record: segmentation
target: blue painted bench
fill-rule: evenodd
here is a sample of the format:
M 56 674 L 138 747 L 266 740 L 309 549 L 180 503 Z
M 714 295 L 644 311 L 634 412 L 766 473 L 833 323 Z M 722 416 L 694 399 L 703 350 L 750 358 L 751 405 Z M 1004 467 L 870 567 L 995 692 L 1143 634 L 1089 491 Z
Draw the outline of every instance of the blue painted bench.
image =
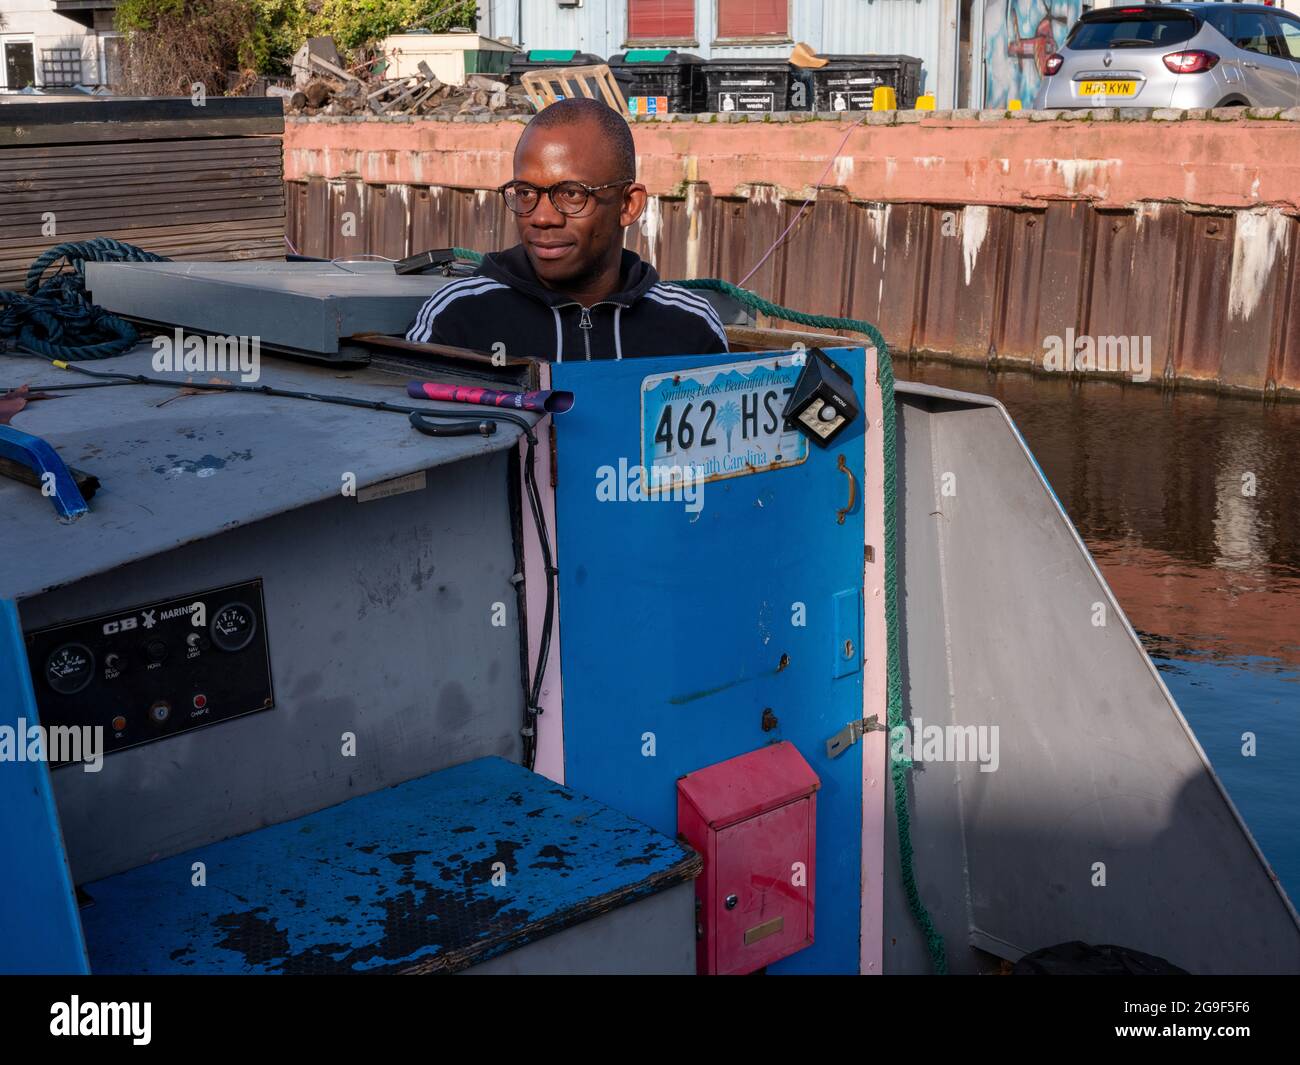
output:
M 690 849 L 621 813 L 501 758 L 485 757 L 283 823 L 207 846 L 85 885 L 92 902 L 80 911 L 93 973 L 247 973 L 284 974 L 456 972 L 476 965 L 581 925 L 694 879 L 701 861 Z M 679 933 L 693 958 L 693 923 L 688 914 Z M 195 862 L 203 862 L 206 886 L 192 886 Z M 656 934 L 666 935 L 683 922 L 674 918 Z M 595 942 L 581 956 L 603 948 Z

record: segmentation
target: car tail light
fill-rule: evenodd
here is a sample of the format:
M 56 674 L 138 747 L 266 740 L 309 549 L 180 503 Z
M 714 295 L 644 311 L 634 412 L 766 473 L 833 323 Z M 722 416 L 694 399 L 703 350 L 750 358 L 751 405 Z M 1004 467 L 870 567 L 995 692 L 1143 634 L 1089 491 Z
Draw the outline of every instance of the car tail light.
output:
M 1063 63 L 1063 57 L 1058 53 L 1052 53 L 1045 57 L 1043 69 L 1045 75 L 1050 76 L 1058 72 Z
M 1218 62 L 1220 57 L 1214 53 L 1202 50 L 1189 50 L 1172 53 L 1164 56 L 1163 61 L 1166 67 L 1172 72 L 1179 74 L 1197 73 L 1211 70 Z

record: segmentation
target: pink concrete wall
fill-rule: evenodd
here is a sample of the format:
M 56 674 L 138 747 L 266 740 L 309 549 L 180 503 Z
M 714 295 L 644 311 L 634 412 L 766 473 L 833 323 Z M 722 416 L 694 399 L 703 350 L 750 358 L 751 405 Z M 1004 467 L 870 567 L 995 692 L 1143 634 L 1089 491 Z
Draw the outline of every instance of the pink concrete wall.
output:
M 1272 205 L 1300 214 L 1300 108 L 1273 119 L 1117 120 L 1114 111 L 1101 111 L 1087 120 L 1016 118 L 953 117 L 946 113 L 900 112 L 866 116 L 860 125 L 849 121 L 695 122 L 634 122 L 641 178 L 655 195 L 680 193 L 686 182 L 706 182 L 715 196 L 744 195 L 752 183 L 776 184 L 784 195 L 799 196 L 818 183 L 843 189 L 852 199 L 1013 206 L 1067 199 L 1087 200 L 1100 207 L 1129 205 L 1141 201 L 1171 201 L 1230 208 Z M 285 131 L 285 179 L 356 177 L 367 183 L 492 188 L 509 179 L 511 154 L 524 122 L 342 121 L 290 119 Z

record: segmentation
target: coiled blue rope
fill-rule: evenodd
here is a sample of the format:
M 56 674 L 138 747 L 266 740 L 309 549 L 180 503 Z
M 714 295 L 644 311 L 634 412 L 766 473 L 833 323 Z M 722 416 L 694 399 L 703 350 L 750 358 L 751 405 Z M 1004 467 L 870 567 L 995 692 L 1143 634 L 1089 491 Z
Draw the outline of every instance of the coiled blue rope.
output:
M 86 361 L 114 357 L 131 349 L 140 339 L 135 328 L 128 322 L 87 301 L 84 268 L 85 262 L 148 262 L 169 261 L 164 257 L 110 237 L 97 237 L 91 240 L 58 244 L 39 255 L 27 272 L 24 293 L 0 291 L 0 350 L 12 348 L 21 353 L 71 361 Z

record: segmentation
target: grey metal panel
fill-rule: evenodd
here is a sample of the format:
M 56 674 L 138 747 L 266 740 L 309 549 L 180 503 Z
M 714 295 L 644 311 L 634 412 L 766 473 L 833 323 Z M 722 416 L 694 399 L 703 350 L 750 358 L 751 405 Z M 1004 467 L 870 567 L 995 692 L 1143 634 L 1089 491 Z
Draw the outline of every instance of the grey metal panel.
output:
M 341 495 L 344 473 L 354 473 L 358 487 L 512 446 L 520 429 L 501 421 L 494 436 L 431 438 L 413 430 L 404 416 L 276 397 L 213 393 L 175 398 L 177 393 L 149 385 L 86 389 L 32 404 L 13 419 L 14 427 L 44 437 L 67 462 L 96 475 L 104 485 L 91 502 L 91 513 L 70 526 L 59 525 L 50 502 L 28 486 L 0 477 L 0 598 L 20 598 L 171 549 L 219 531 Z M 343 373 L 264 357 L 258 383 L 443 409 L 448 405 L 408 400 L 403 389 L 407 377 L 370 368 Z M 0 356 L 0 388 L 24 383 L 79 382 L 89 379 L 55 370 L 35 359 Z M 92 364 L 96 370 L 152 374 L 151 350 L 143 345 L 125 356 Z
M 479 8 L 486 17 L 479 31 L 495 37 L 507 37 L 527 49 L 573 49 L 595 53 L 605 58 L 618 51 L 626 29 L 626 4 L 588 0 L 579 6 L 561 6 L 553 0 L 489 0 Z
M 933 503 L 932 413 L 911 403 L 899 401 L 898 481 L 901 493 L 896 540 L 903 550 L 897 576 L 902 627 L 901 650 L 904 672 L 903 704 L 905 720 L 931 717 L 930 708 L 948 705 L 949 678 L 944 657 L 946 620 L 942 604 L 940 547 Z M 977 959 L 963 947 L 969 923 L 961 813 L 954 781 L 957 767 L 940 762 L 910 773 L 908 801 L 911 810 L 915 868 L 922 899 L 947 942 L 950 971 L 974 972 Z M 885 973 L 927 972 L 930 964 L 924 937 L 910 915 L 899 870 L 897 827 L 892 786 L 886 806 L 885 907 L 883 966 Z
M 808 43 L 815 51 L 833 54 L 906 54 L 921 57 L 928 90 L 932 92 L 940 57 L 946 42 L 943 15 L 944 0 L 918 0 L 903 4 L 878 0 L 866 3 L 861 0 L 791 0 L 790 38 Z M 561 7 L 553 0 L 488 0 L 483 32 L 496 36 L 509 36 L 528 49 L 575 48 L 607 57 L 624 50 L 627 34 L 627 0 L 588 0 L 580 7 Z M 688 50 L 705 58 L 786 58 L 793 48 L 789 40 L 765 44 L 728 44 L 715 42 L 716 0 L 695 0 L 695 43 Z M 522 1 L 522 24 L 518 18 Z
M 159 554 L 18 604 L 23 626 L 32 628 L 261 576 L 276 702 L 274 708 L 108 756 L 96 774 L 75 765 L 53 771 L 53 781 L 73 876 L 79 883 L 300 815 L 470 759 L 493 754 L 518 761 L 523 698 L 507 480 L 508 455 L 494 454 L 430 470 L 426 489 L 367 502 L 337 497 Z M 356 757 L 342 755 L 343 733 L 356 734 Z M 505 605 L 507 625 L 490 624 L 495 601 Z
M 460 975 L 695 975 L 696 969 L 695 918 L 695 883 L 688 881 L 463 971 Z
M 132 318 L 224 335 L 258 336 L 262 345 L 330 354 L 338 352 L 340 339 L 366 332 L 404 334 L 427 297 L 452 280 L 438 275 L 397 275 L 390 262 L 361 261 L 332 263 L 296 262 L 237 263 L 189 262 L 87 264 L 87 287 L 94 302 L 112 312 Z
M 904 54 L 922 58 L 920 92 L 935 92 L 941 60 L 945 53 L 955 51 L 955 33 L 951 24 L 944 24 L 945 0 L 915 0 L 905 3 L 876 0 L 864 3 L 860 0 L 794 0 L 792 20 L 792 35 L 795 41 L 805 41 L 821 54 Z M 946 96 L 938 103 L 940 107 L 953 106 Z M 788 55 L 790 46 L 786 46 L 775 54 Z M 956 12 L 949 12 L 950 21 Z
M 1000 767 L 985 774 L 974 764 L 931 763 L 911 776 L 914 838 L 922 896 L 947 939 L 950 964 L 958 972 L 980 966 L 969 944 L 1010 957 L 1064 940 L 1118 943 L 1160 955 L 1194 972 L 1293 972 L 1300 968 L 1300 923 L 1134 633 L 1001 405 L 987 399 L 910 384 L 899 388 L 904 438 L 904 554 L 907 712 L 930 723 L 999 726 Z M 892 874 L 886 894 L 886 967 L 892 971 L 925 968 L 925 955 Z M 955 474 L 956 495 L 940 495 L 939 477 Z M 1106 887 L 1092 886 L 1095 862 L 1106 863 Z M 1091 624 L 1096 603 L 1105 604 L 1107 624 Z M 953 806 L 961 813 L 962 833 L 953 833 Z M 897 869 L 897 847 L 891 836 L 889 869 Z

